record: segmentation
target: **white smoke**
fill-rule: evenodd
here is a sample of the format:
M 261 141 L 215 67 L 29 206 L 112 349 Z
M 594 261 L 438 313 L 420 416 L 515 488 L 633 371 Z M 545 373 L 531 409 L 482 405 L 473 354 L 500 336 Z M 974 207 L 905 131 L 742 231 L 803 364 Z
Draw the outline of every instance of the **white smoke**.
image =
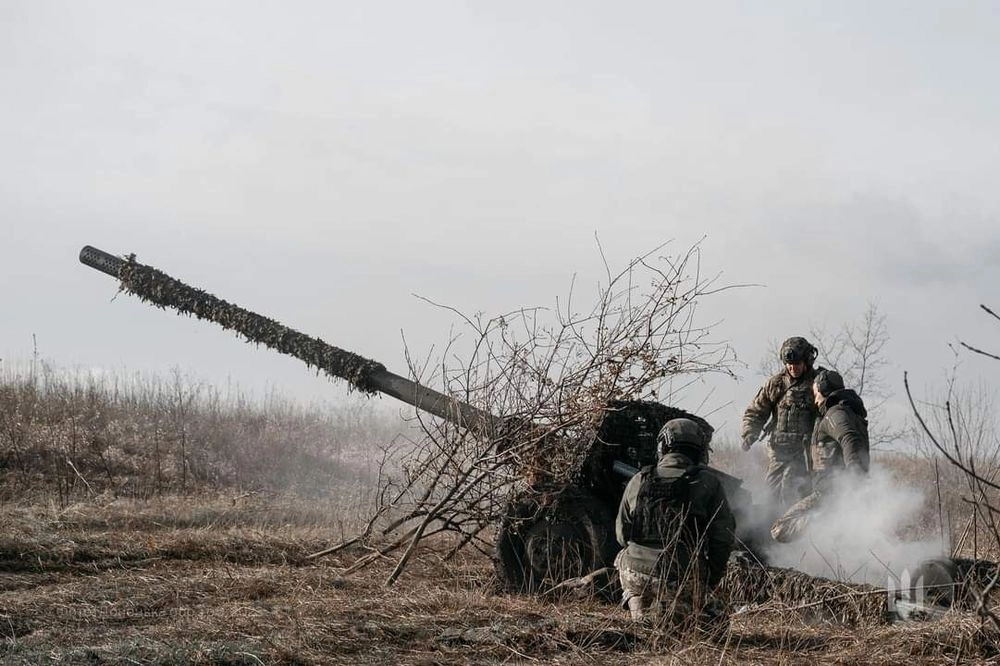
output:
M 843 477 L 812 517 L 809 527 L 801 538 L 790 543 L 774 543 L 767 553 L 771 565 L 793 568 L 813 575 L 839 580 L 885 586 L 908 570 L 912 572 L 922 560 L 947 554 L 948 546 L 939 539 L 909 540 L 906 533 L 914 523 L 925 502 L 924 493 L 919 489 L 901 484 L 886 469 L 875 467 L 866 478 Z

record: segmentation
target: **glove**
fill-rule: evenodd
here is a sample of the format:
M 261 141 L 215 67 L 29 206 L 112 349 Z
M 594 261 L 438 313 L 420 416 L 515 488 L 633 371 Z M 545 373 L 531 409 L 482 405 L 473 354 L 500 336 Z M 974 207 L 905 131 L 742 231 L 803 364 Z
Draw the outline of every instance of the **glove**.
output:
M 749 451 L 753 445 L 756 438 L 751 436 L 747 436 L 741 441 L 741 446 L 744 451 Z

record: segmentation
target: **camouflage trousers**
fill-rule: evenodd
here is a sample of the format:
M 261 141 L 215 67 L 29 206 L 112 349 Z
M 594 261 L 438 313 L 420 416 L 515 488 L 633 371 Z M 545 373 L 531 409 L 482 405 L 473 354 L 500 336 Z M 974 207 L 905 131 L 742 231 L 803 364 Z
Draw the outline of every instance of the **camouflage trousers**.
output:
M 627 607 L 633 620 L 651 622 L 658 625 L 671 627 L 696 626 L 702 629 L 721 626 L 728 623 L 728 615 L 723 604 L 709 595 L 705 584 L 701 581 L 693 581 L 689 584 L 680 585 L 624 567 L 619 566 L 618 571 L 623 593 L 622 605 Z
M 776 433 L 767 444 L 768 462 L 766 477 L 767 484 L 771 491 L 774 503 L 781 512 L 811 492 L 811 482 L 806 457 L 806 450 L 803 442 L 799 441 L 785 442 Z
M 822 506 L 822 495 L 818 492 L 813 492 L 797 502 L 772 524 L 770 531 L 772 538 L 778 542 L 785 543 L 797 540 L 807 531 Z

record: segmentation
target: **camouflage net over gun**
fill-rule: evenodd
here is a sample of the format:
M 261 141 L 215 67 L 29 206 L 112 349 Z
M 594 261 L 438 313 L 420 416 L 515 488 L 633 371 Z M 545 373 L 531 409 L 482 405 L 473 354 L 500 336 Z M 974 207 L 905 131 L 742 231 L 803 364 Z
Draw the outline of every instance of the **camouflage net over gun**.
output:
M 886 589 L 876 586 L 835 581 L 784 568 L 763 566 L 743 557 L 731 561 L 718 591 L 721 597 L 729 602 L 733 608 L 750 605 L 772 605 L 777 610 L 806 611 L 832 621 L 850 625 L 882 624 L 891 620 Z
M 732 559 L 718 591 L 733 607 L 770 605 L 776 610 L 805 611 L 828 620 L 850 625 L 887 623 L 893 620 L 894 614 L 889 605 L 890 590 L 870 585 L 836 581 L 814 576 L 790 569 L 764 566 L 744 555 Z M 917 577 L 909 582 L 921 586 L 922 602 L 942 611 L 951 608 L 963 611 L 977 611 L 981 598 L 986 597 L 984 602 L 987 607 L 992 606 L 989 593 L 998 574 L 998 564 L 990 561 L 966 558 L 942 559 L 924 561 L 913 573 Z M 897 590 L 906 595 L 914 590 Z
M 274 320 L 254 313 L 216 297 L 202 290 L 187 285 L 152 267 L 138 263 L 131 254 L 119 267 L 120 289 L 162 309 L 173 308 L 180 313 L 211 321 L 236 332 L 250 342 L 264 345 L 281 353 L 295 357 L 333 377 L 346 380 L 352 387 L 369 394 L 377 391 L 371 380 L 373 373 L 386 370 L 382 364 L 328 344 L 321 339 L 309 336 L 287 327 Z

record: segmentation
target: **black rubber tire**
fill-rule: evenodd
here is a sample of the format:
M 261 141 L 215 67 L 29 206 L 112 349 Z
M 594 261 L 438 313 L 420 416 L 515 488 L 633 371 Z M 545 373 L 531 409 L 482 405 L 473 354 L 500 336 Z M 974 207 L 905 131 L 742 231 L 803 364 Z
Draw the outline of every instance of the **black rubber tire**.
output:
M 534 494 L 524 494 L 513 499 L 508 506 L 498 531 L 495 545 L 494 562 L 499 586 L 503 591 L 529 593 L 542 591 L 567 579 L 582 576 L 611 565 L 618 548 L 614 538 L 614 512 L 597 498 L 579 489 L 573 488 L 543 502 Z
M 945 608 L 950 607 L 955 603 L 957 594 L 957 575 L 954 563 L 950 559 L 942 558 L 933 558 L 921 562 L 913 574 L 911 579 L 910 600 Z

